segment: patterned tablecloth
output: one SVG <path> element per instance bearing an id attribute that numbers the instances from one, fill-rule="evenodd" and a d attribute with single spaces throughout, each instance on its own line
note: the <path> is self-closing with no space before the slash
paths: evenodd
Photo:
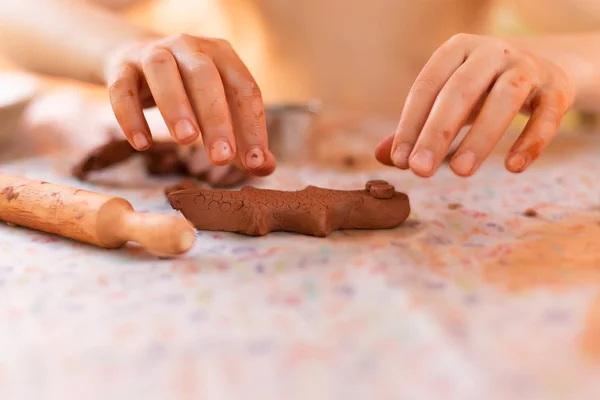
<path id="1" fill-rule="evenodd" d="M 0 225 L 0 399 L 512 399 L 600 399 L 600 285 L 600 184 L 595 177 L 600 166 L 599 141 L 593 138 L 568 138 L 556 141 L 530 172 L 518 176 L 505 173 L 499 156 L 490 160 L 476 177 L 467 180 L 455 177 L 446 169 L 427 181 L 396 170 L 344 173 L 327 170 L 281 168 L 260 186 L 295 190 L 308 184 L 337 188 L 360 188 L 368 178 L 386 179 L 410 195 L 414 213 L 402 227 L 388 231 L 341 231 L 326 239 L 279 233 L 256 239 L 233 234 L 200 232 L 192 252 L 176 260 L 159 260 L 132 246 L 116 251 L 103 250 L 24 229 Z M 86 188 L 124 196 L 139 210 L 173 213 L 160 192 L 165 182 L 145 179 L 135 162 L 104 174 Z M 3 171 L 62 184 L 81 185 L 68 177 L 69 157 L 33 158 L 2 166 Z M 527 217 L 522 212 L 533 207 L 539 215 Z"/>

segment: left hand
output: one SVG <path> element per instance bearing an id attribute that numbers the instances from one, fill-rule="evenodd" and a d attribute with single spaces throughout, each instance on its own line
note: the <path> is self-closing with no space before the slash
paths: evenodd
<path id="1" fill-rule="evenodd" d="M 572 105 L 575 97 L 573 83 L 565 71 L 552 62 L 512 45 L 507 41 L 490 37 L 460 34 L 451 38 L 436 51 L 419 74 L 407 98 L 396 133 L 390 136 L 380 143 L 376 151 L 376 158 L 384 164 L 404 169 L 410 169 L 419 176 L 426 177 L 433 175 L 443 161 L 453 140 L 464 125 L 473 122 L 467 134 L 458 147 L 450 162 L 451 168 L 458 176 L 471 176 L 489 155 L 518 113 L 522 112 L 531 115 L 528 123 L 506 156 L 505 165 L 508 170 L 515 173 L 524 171 L 539 155 L 556 133 L 565 113 Z"/>

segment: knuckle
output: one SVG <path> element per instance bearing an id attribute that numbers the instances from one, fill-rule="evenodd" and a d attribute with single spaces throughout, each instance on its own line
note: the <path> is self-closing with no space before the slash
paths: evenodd
<path id="1" fill-rule="evenodd" d="M 505 56 L 510 56 L 513 52 L 512 46 L 505 41 L 500 39 L 498 39 L 491 41 L 489 45 L 490 49 L 491 49 L 495 52 L 497 52 Z"/>
<path id="2" fill-rule="evenodd" d="M 486 41 L 476 50 L 481 56 L 486 58 L 496 65 L 500 64 L 504 64 L 508 62 L 508 60 L 513 60 L 515 56 L 515 51 L 511 45 L 500 39 L 486 39 Z"/>
<path id="3" fill-rule="evenodd" d="M 521 69 L 518 69 L 505 74 L 504 73 L 502 85 L 503 83 L 502 88 L 508 90 L 509 93 L 513 93 L 514 96 L 518 96 L 520 91 L 524 89 L 528 89 L 531 90 L 534 86 L 533 82 L 533 78 L 529 72 Z"/>
<path id="4" fill-rule="evenodd" d="M 213 38 L 212 41 L 216 48 L 217 47 L 223 49 L 231 49 L 232 47 L 231 43 L 228 40 L 220 38 Z"/>
<path id="5" fill-rule="evenodd" d="M 171 41 L 175 42 L 186 43 L 194 42 L 195 41 L 195 37 L 188 34 L 183 33 L 179 33 L 171 37 Z"/>
<path id="6" fill-rule="evenodd" d="M 210 71 L 215 68 L 212 59 L 203 53 L 198 52 L 194 54 L 193 60 L 188 63 L 187 69 L 193 74 L 204 74 Z"/>
<path id="7" fill-rule="evenodd" d="M 202 47 L 209 49 L 213 52 L 233 52 L 233 47 L 229 41 L 224 39 L 218 38 L 203 38 L 203 42 L 204 42 Z"/>
<path id="8" fill-rule="evenodd" d="M 538 63 L 537 58 L 530 53 L 523 53 L 519 62 L 519 66 L 524 69 L 533 70 L 537 70 L 538 68 Z"/>
<path id="9" fill-rule="evenodd" d="M 193 52 L 196 50 L 203 50 L 203 38 L 183 33 L 171 36 L 166 39 L 162 41 L 157 42 L 154 46 L 156 49 L 161 47 L 170 52 L 173 51 L 173 55 L 180 53 L 186 53 Z"/>
<path id="10" fill-rule="evenodd" d="M 119 77 L 109 84 L 108 91 L 111 102 L 119 102 L 125 99 L 131 98 L 134 94 L 133 90 L 134 86 L 130 79 L 123 77 Z"/>
<path id="11" fill-rule="evenodd" d="M 144 52 L 142 59 L 142 64 L 145 69 L 149 67 L 158 65 L 163 64 L 172 60 L 173 56 L 169 50 L 163 47 L 152 47 Z"/>
<path id="12" fill-rule="evenodd" d="M 456 33 L 445 43 L 451 46 L 460 46 L 464 45 L 469 42 L 473 39 L 474 35 L 469 34 L 465 33 Z"/>

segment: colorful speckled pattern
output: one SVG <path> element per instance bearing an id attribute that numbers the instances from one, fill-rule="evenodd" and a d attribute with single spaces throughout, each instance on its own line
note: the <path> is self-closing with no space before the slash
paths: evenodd
<path id="1" fill-rule="evenodd" d="M 410 195 L 414 211 L 407 223 L 396 230 L 371 232 L 343 231 L 324 239 L 279 233 L 257 238 L 221 233 L 200 232 L 193 252 L 177 260 L 157 260 L 135 247 L 110 252 L 27 230 L 0 225 L 0 399 L 358 399 L 600 399 L 600 320 L 600 185 L 595 177 L 600 166 L 597 141 L 578 148 L 575 156 L 556 156 L 560 161 L 541 160 L 531 172 L 517 176 L 503 172 L 501 159 L 492 160 L 473 180 L 460 179 L 443 170 L 434 179 L 422 180 L 398 171 L 345 174 L 283 168 L 260 184 L 270 188 L 295 189 L 310 185 L 348 189 L 361 187 L 367 179 L 385 179 Z M 165 182 L 144 180 L 133 164 L 104 175 L 99 186 L 83 186 L 127 197 L 139 211 L 173 212 L 160 192 Z M 4 167 L 2 171 L 69 185 L 81 185 L 66 175 L 67 162 L 56 158 L 30 160 Z M 535 207 L 538 217 L 523 216 L 524 209 Z"/>

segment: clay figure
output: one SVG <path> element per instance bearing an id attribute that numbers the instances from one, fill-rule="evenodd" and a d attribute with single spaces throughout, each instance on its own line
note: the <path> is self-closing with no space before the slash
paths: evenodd
<path id="1" fill-rule="evenodd" d="M 337 229 L 388 229 L 397 227 L 407 218 L 410 212 L 409 200 L 406 194 L 397 192 L 386 181 L 368 181 L 363 190 L 348 191 L 327 189 L 311 186 L 299 191 L 284 191 L 261 189 L 246 186 L 237 191 L 215 190 L 194 187 L 184 183 L 181 187 L 170 188 L 166 189 L 168 200 L 173 208 L 180 211 L 199 230 L 222 231 L 235 232 L 252 236 L 261 236 L 277 230 L 321 237 L 327 236 Z"/>
<path id="2" fill-rule="evenodd" d="M 214 187 L 229 187 L 238 185 L 249 179 L 250 174 L 233 165 L 215 166 L 211 164 L 202 147 L 193 145 L 187 146 L 181 146 L 172 142 L 154 142 L 148 150 L 141 152 L 136 151 L 125 139 L 111 139 L 108 143 L 95 149 L 73 168 L 72 174 L 81 180 L 85 180 L 91 172 L 101 170 L 125 161 L 137 155 L 143 157 L 147 172 L 152 175 L 183 175 L 206 181 L 210 185 Z"/>

